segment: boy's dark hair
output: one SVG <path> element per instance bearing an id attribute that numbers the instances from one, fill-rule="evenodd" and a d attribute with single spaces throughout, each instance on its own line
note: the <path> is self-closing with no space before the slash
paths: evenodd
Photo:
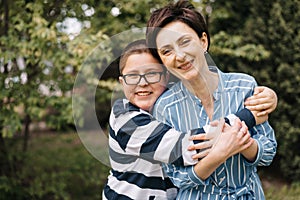
<path id="1" fill-rule="evenodd" d="M 197 34 L 200 39 L 204 31 L 206 33 L 208 41 L 208 45 L 207 52 L 210 44 L 210 37 L 208 31 L 207 25 L 204 18 L 195 8 L 189 1 L 185 0 L 181 0 L 176 3 L 170 3 L 166 6 L 162 8 L 155 10 L 151 15 L 149 20 L 147 24 L 147 28 L 146 33 L 147 44 L 150 48 L 152 55 L 160 61 L 161 61 L 157 51 L 156 40 L 157 35 L 162 28 L 171 22 L 178 21 L 182 22 L 186 24 L 194 30 Z"/>
<path id="2" fill-rule="evenodd" d="M 151 53 L 146 43 L 146 41 L 145 39 L 141 39 L 130 43 L 126 46 L 122 52 L 122 54 L 120 58 L 119 65 L 120 74 L 122 74 L 122 72 L 126 64 L 127 60 L 130 55 L 136 54 L 147 53 Z"/>

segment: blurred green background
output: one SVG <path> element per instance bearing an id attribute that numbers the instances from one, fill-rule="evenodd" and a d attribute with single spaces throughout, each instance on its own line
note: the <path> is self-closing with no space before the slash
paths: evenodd
<path id="1" fill-rule="evenodd" d="M 95 108 L 100 127 L 106 127 L 110 109 L 112 93 L 115 89 L 115 79 L 118 75 L 115 61 L 107 70 L 108 65 L 120 54 L 120 49 L 126 44 L 120 43 L 118 47 L 111 46 L 110 38 L 124 31 L 145 27 L 151 11 L 167 4 L 169 1 L 153 0 L 130 1 L 126 0 L 79 0 L 75 1 L 67 0 L 0 0 L 0 168 L 0 199 L 101 199 L 102 188 L 107 176 L 109 167 L 100 162 L 87 151 L 76 131 L 74 120 L 76 118 L 76 126 L 93 129 L 88 122 L 88 112 L 82 108 L 89 103 L 84 97 L 77 108 L 72 106 L 72 93 L 81 91 L 83 97 L 87 90 L 83 85 L 74 86 L 75 78 L 92 50 L 99 47 L 101 52 L 94 60 L 98 64 L 90 73 L 101 73 L 101 83 L 96 82 Z M 237 71 L 247 73 L 255 77 L 259 85 L 265 85 L 275 90 L 278 96 L 278 108 L 269 116 L 269 121 L 275 130 L 278 143 L 277 155 L 270 167 L 259 168 L 267 199 L 297 199 L 300 194 L 300 121 L 299 107 L 300 99 L 300 0 L 267 0 L 263 1 L 255 0 L 244 1 L 234 0 L 194 0 L 193 3 L 206 18 L 211 36 L 210 54 L 221 70 L 227 72 Z"/>

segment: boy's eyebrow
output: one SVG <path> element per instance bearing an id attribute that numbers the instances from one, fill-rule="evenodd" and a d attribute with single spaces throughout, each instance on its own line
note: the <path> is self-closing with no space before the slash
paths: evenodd
<path id="1" fill-rule="evenodd" d="M 129 71 L 125 73 L 127 74 L 139 74 L 138 71 L 132 70 L 134 71 Z M 123 72 L 123 74 L 124 74 L 124 73 Z"/>

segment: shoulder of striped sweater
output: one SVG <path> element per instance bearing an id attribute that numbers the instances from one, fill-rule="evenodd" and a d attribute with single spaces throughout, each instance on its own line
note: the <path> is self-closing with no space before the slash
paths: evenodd
<path id="1" fill-rule="evenodd" d="M 113 103 L 112 112 L 115 116 L 119 116 L 119 115 L 124 113 L 128 111 L 129 103 L 130 102 L 126 99 L 118 99 Z"/>

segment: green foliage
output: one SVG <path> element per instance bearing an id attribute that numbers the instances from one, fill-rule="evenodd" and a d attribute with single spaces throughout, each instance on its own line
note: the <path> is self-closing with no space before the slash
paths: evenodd
<path id="1" fill-rule="evenodd" d="M 217 34 L 213 35 L 212 40 L 213 45 L 211 49 L 212 53 L 218 57 L 219 55 L 226 56 L 230 56 L 230 60 L 233 57 L 239 59 L 248 60 L 248 62 L 252 62 L 253 61 L 255 62 L 263 60 L 269 58 L 270 54 L 262 45 L 258 45 L 249 43 L 244 43 L 243 40 L 243 36 L 239 35 L 230 35 L 223 31 L 221 31 Z M 230 63 L 227 67 L 231 67 Z M 220 61 L 223 66 L 224 64 Z"/>
<path id="2" fill-rule="evenodd" d="M 110 44 L 109 38 L 101 32 L 99 32 L 95 35 L 90 35 L 82 34 L 69 43 L 69 47 L 70 51 L 76 60 L 81 61 L 81 65 L 75 63 L 77 75 L 76 79 L 74 83 L 72 100 L 73 106 L 72 106 L 76 126 L 81 127 L 88 128 L 90 129 L 95 127 L 88 123 L 92 120 L 90 118 L 94 113 L 95 111 L 100 114 L 103 118 L 100 119 L 100 124 L 106 124 L 108 120 L 108 116 L 110 111 L 110 100 L 111 90 L 107 90 L 106 88 L 97 88 L 99 80 L 113 58 L 112 49 L 108 44 Z"/>
<path id="3" fill-rule="evenodd" d="M 22 129 L 20 128 L 25 116 L 29 117 L 29 123 L 32 121 L 39 121 L 45 118 L 49 114 L 47 109 L 50 107 L 58 113 L 54 118 L 50 118 L 56 120 L 48 123 L 52 125 L 58 122 L 62 122 L 55 125 L 55 128 L 60 128 L 62 123 L 67 124 L 71 122 L 70 118 L 65 115 L 71 116 L 71 109 L 63 110 L 57 110 L 60 108 L 59 103 L 65 104 L 70 98 L 66 93 L 71 90 L 74 78 L 64 71 L 68 64 L 67 59 L 68 53 L 65 49 L 66 43 L 69 40 L 67 36 L 58 32 L 55 21 L 48 21 L 47 17 L 44 13 L 43 7 L 44 5 L 42 1 L 30 2 L 19 0 L 17 1 L 3 1 L 3 3 L 7 3 L 7 7 L 1 7 L 1 10 L 9 13 L 5 17 L 8 24 L 7 31 L 1 33 L 0 38 L 1 71 L 0 76 L 1 88 L 3 88 L 3 92 L 0 97 L 1 104 L 0 109 L 1 113 L 8 113 L 8 115 L 1 115 L 0 124 L 0 131 L 2 136 L 11 136 Z M 56 101 L 59 96 L 60 101 Z"/>
<path id="4" fill-rule="evenodd" d="M 170 0 L 139 0 L 141 1 L 123 0 L 104 0 L 98 1 L 94 0 L 86 1 L 87 4 L 93 6 L 95 10 L 95 15 L 91 22 L 93 27 L 101 27 L 102 31 L 107 35 L 112 36 L 126 30 L 136 27 L 140 28 L 145 27 L 148 19 L 152 10 L 168 3 Z M 112 15 L 112 9 L 114 8 L 119 10 L 119 15 Z"/>
<path id="5" fill-rule="evenodd" d="M 270 116 L 269 120 L 275 131 L 278 143 L 278 147 L 276 159 L 272 165 L 278 167 L 281 173 L 282 177 L 292 181 L 300 181 L 300 152 L 298 146 L 300 142 L 300 125 L 297 121 L 300 117 L 299 111 L 300 95 L 300 54 L 299 50 L 300 38 L 300 17 L 300 4 L 298 0 L 284 1 L 275 1 L 271 0 L 265 1 L 252 0 L 247 2 L 227 2 L 223 5 L 221 0 L 213 3 L 213 12 L 210 19 L 210 26 L 215 34 L 213 35 L 211 53 L 223 70 L 228 71 L 238 71 L 247 73 L 253 75 L 259 84 L 268 86 L 276 91 L 279 100 L 277 109 Z M 235 28 L 227 28 L 226 24 L 230 22 Z M 240 17 L 228 17 L 234 15 Z"/>
<path id="6" fill-rule="evenodd" d="M 45 135 L 37 135 L 32 138 L 29 144 L 31 148 L 28 152 L 23 153 L 18 152 L 20 143 L 20 140 L 12 139 L 7 139 L 7 143 L 11 143 L 10 151 L 20 154 L 17 156 L 26 158 L 17 168 L 11 176 L 0 176 L 0 199 L 67 199 L 101 199 L 102 189 L 107 177 L 109 168 L 103 165 L 88 153 L 81 143 L 78 136 L 74 133 L 64 134 L 56 133 Z"/>
<path id="7" fill-rule="evenodd" d="M 268 189 L 266 193 L 266 199 L 271 200 L 295 200 L 299 199 L 300 191 L 300 185 L 299 183 L 295 183 L 290 185 L 285 185 L 279 189 L 275 187 L 274 186 Z"/>

